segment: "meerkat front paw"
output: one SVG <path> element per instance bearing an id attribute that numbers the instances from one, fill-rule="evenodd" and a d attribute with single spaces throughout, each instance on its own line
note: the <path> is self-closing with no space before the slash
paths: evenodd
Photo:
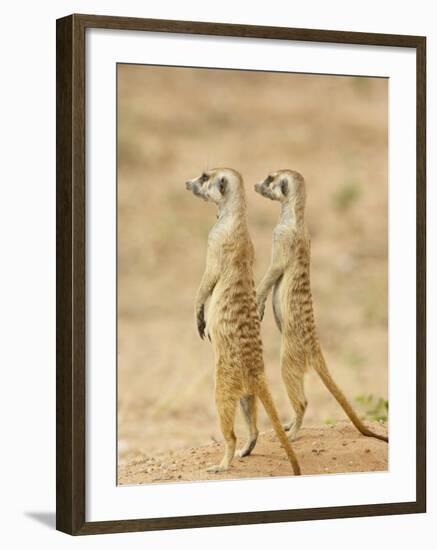
<path id="1" fill-rule="evenodd" d="M 260 321 L 262 321 L 264 316 L 265 308 L 265 303 L 258 302 L 257 307 L 258 314 Z"/>

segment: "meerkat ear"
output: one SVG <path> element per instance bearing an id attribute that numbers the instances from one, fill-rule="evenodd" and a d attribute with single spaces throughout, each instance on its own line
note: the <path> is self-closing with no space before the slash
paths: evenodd
<path id="1" fill-rule="evenodd" d="M 228 182 L 225 176 L 223 176 L 219 179 L 218 184 L 218 188 L 221 194 L 223 195 L 224 193 Z"/>
<path id="2" fill-rule="evenodd" d="M 287 195 L 288 191 L 288 183 L 286 179 L 282 179 L 280 183 L 282 193 L 284 196 Z"/>

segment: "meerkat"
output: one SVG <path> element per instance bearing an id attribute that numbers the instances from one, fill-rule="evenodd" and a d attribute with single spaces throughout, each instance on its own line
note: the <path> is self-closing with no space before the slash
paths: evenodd
<path id="1" fill-rule="evenodd" d="M 294 420 L 284 427 L 289 433 L 290 440 L 294 439 L 301 426 L 307 405 L 304 389 L 304 376 L 308 366 L 312 366 L 316 371 L 329 391 L 333 395 L 357 429 L 364 435 L 387 441 L 387 437 L 375 433 L 365 426 L 331 376 L 326 365 L 316 331 L 310 282 L 310 240 L 305 221 L 306 187 L 304 178 L 298 172 L 291 170 L 281 170 L 267 176 L 262 182 L 255 184 L 255 191 L 264 197 L 281 203 L 280 221 L 274 230 L 271 263 L 268 270 L 257 289 L 257 307 L 260 320 L 263 320 L 266 298 L 273 287 L 272 297 L 274 317 L 279 330 L 282 334 L 280 357 L 281 371 L 290 402 L 295 414 Z"/>
<path id="2" fill-rule="evenodd" d="M 246 456 L 254 449 L 258 435 L 256 420 L 256 398 L 260 399 L 292 466 L 295 476 L 300 474 L 299 463 L 281 424 L 268 387 L 265 375 L 260 334 L 260 321 L 257 313 L 255 287 L 253 277 L 254 252 L 246 221 L 246 200 L 242 176 L 234 170 L 226 168 L 205 171 L 198 177 L 186 182 L 186 188 L 196 196 L 215 203 L 218 207 L 217 221 L 209 232 L 207 249 L 206 266 L 195 301 L 195 317 L 199 334 L 202 339 L 207 335 L 212 344 L 215 361 L 215 398 L 219 421 L 225 444 L 225 453 L 221 464 L 207 469 L 213 472 L 221 472 L 228 469 L 235 454 L 236 438 L 234 431 L 234 423 L 236 408 L 239 400 L 247 424 L 249 436 L 239 455 Z M 210 301 L 205 321 L 205 304 L 209 297 Z"/>

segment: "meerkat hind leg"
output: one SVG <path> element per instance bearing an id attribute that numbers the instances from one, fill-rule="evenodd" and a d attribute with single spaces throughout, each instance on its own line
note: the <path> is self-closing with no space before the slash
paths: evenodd
<path id="1" fill-rule="evenodd" d="M 302 425 L 303 420 L 307 405 L 307 401 L 305 396 L 304 389 L 305 362 L 301 361 L 296 358 L 296 359 L 284 361 L 282 367 L 282 375 L 288 396 L 294 411 L 295 417 L 288 424 L 284 425 L 284 430 L 288 432 L 288 436 L 289 440 L 293 440 L 296 436 Z"/>
<path id="2" fill-rule="evenodd" d="M 256 399 L 256 395 L 249 395 L 241 398 L 240 402 L 242 413 L 248 428 L 248 438 L 244 446 L 236 452 L 237 456 L 242 457 L 250 455 L 256 444 L 258 436 L 257 422 Z"/>
<path id="3" fill-rule="evenodd" d="M 234 431 L 234 422 L 237 399 L 233 396 L 225 395 L 221 392 L 216 390 L 216 399 L 217 409 L 221 429 L 225 442 L 225 454 L 220 464 L 212 466 L 206 469 L 209 472 L 218 473 L 228 470 L 235 453 L 236 441 L 236 437 Z"/>

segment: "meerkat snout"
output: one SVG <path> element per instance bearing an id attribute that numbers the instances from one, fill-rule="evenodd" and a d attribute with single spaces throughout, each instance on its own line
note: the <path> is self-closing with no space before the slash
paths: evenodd
<path id="1" fill-rule="evenodd" d="M 255 184 L 254 188 L 255 192 L 256 192 L 266 198 L 273 200 L 280 200 L 280 198 L 277 194 L 277 186 L 275 180 L 275 176 L 269 175 L 262 181 Z"/>
<path id="2" fill-rule="evenodd" d="M 198 178 L 192 180 L 188 180 L 185 182 L 185 186 L 188 191 L 190 191 L 197 197 L 204 198 L 202 199 L 207 200 L 209 199 L 205 196 L 204 189 L 203 190 L 205 180 L 203 176 L 203 175 Z"/>

